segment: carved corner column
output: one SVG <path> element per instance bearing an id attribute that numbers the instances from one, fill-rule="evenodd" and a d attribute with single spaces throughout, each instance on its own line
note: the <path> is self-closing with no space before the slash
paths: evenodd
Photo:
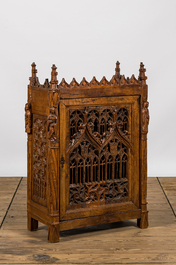
<path id="1" fill-rule="evenodd" d="M 38 83 L 38 79 L 36 75 L 37 72 L 35 63 L 32 63 L 32 76 L 28 79 L 30 80 L 30 84 L 28 86 L 28 103 L 25 104 L 25 131 L 27 134 L 27 180 L 27 201 L 29 204 L 31 200 L 32 186 L 32 103 L 32 86 Z M 27 213 L 28 217 L 27 218 L 27 226 L 30 231 L 37 230 L 38 226 L 38 221 L 32 218 L 32 217 L 29 211 Z"/>
<path id="2" fill-rule="evenodd" d="M 49 218 L 48 229 L 48 240 L 51 242 L 58 242 L 59 240 L 59 183 L 59 167 L 58 163 L 59 159 L 59 117 L 58 106 L 60 98 L 60 91 L 57 87 L 57 74 L 55 65 L 53 65 L 51 75 L 51 79 L 49 92 L 49 114 L 47 118 L 47 143 L 48 147 L 47 162 L 47 205 Z"/>
<path id="3" fill-rule="evenodd" d="M 147 76 L 146 78 L 145 73 L 146 69 L 144 67 L 143 63 L 141 63 L 140 66 L 139 72 L 139 76 L 138 80 L 141 81 L 142 92 L 141 105 L 141 126 L 140 155 L 140 179 L 141 177 L 140 186 L 140 201 L 141 213 L 141 217 L 142 218 L 138 219 L 137 225 L 141 228 L 147 228 L 148 226 L 148 221 L 147 200 L 147 136 L 148 132 L 149 116 L 149 112 L 148 108 L 149 104 L 147 101 L 148 91 L 148 85 L 147 87 L 146 82 Z"/>

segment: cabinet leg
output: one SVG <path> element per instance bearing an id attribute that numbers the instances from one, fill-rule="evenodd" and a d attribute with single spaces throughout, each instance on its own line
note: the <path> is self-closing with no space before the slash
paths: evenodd
<path id="1" fill-rule="evenodd" d="M 28 214 L 28 220 L 27 227 L 28 225 L 28 230 L 33 231 L 37 230 L 38 228 L 38 221 L 32 218 L 29 212 Z"/>
<path id="2" fill-rule="evenodd" d="M 48 238 L 49 242 L 54 243 L 59 242 L 59 230 L 60 232 L 59 224 L 57 225 L 48 225 Z"/>
<path id="3" fill-rule="evenodd" d="M 140 219 L 137 219 L 137 225 L 138 227 L 143 229 L 148 227 L 148 211 L 146 212 L 142 212 L 141 217 Z"/>

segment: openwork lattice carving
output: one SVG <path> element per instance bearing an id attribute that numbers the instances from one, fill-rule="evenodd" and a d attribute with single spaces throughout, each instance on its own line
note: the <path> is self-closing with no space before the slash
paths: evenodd
<path id="1" fill-rule="evenodd" d="M 123 202 L 128 201 L 128 181 L 129 180 L 126 179 L 122 180 L 109 180 L 106 182 L 100 182 L 84 184 L 78 185 L 80 184 L 72 184 L 70 187 L 70 205 L 81 204 L 89 204 L 89 203 L 105 201 L 106 203 Z"/>
<path id="2" fill-rule="evenodd" d="M 88 203 L 98 201 L 105 201 L 107 203 L 128 200 L 128 166 L 127 162 L 131 145 L 129 138 L 130 132 L 129 133 L 128 111 L 127 107 L 121 108 L 115 106 L 107 107 L 88 108 L 76 110 L 70 110 L 70 144 L 68 147 L 67 152 L 70 160 L 70 204 Z"/>
<path id="3" fill-rule="evenodd" d="M 43 205 L 46 205 L 46 173 L 47 163 L 46 159 L 47 155 L 47 151 L 46 142 L 47 142 L 46 137 L 46 126 L 47 120 L 36 118 L 33 123 L 33 174 L 33 191 L 32 193 L 34 201 L 35 199 Z"/>

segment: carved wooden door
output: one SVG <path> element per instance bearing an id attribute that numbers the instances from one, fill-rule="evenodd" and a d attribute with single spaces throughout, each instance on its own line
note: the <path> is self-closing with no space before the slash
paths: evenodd
<path id="1" fill-rule="evenodd" d="M 123 97 L 86 98 L 78 99 L 68 99 L 62 100 L 59 107 L 60 119 L 60 219 L 64 220 L 94 216 L 116 212 L 122 212 L 135 209 L 139 209 L 139 101 L 137 96 L 127 96 Z"/>

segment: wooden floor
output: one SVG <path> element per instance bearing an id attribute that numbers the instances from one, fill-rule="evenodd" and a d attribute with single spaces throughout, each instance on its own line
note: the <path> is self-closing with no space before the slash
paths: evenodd
<path id="1" fill-rule="evenodd" d="M 139 229 L 136 225 L 136 220 L 132 220 L 128 221 L 73 230 L 61 232 L 60 242 L 53 244 L 47 242 L 47 227 L 40 223 L 38 231 L 31 232 L 26 229 L 26 178 L 0 178 L 0 264 L 96 264 L 164 264 L 176 264 L 176 178 L 148 178 L 148 198 L 149 220 L 149 228 L 145 229 Z"/>

